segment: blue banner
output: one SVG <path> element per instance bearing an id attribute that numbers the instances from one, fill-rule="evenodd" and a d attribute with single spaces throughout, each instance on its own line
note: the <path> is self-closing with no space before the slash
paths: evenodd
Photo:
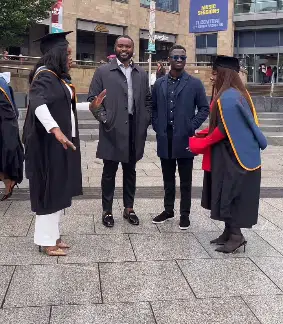
<path id="1" fill-rule="evenodd" d="M 227 30 L 228 22 L 228 0 L 191 0 L 190 5 L 190 10 L 189 33 L 196 33 L 215 32 Z"/>

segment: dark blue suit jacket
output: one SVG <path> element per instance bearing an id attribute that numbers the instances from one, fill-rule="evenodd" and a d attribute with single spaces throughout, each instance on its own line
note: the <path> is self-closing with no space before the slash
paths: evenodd
<path id="1" fill-rule="evenodd" d="M 186 149 L 188 146 L 188 138 L 194 134 L 195 130 L 197 130 L 207 118 L 209 114 L 209 106 L 203 84 L 200 80 L 189 75 L 189 74 L 185 72 L 181 79 L 180 84 L 176 93 L 176 104 L 174 112 L 174 123 L 172 149 L 172 158 L 193 158 L 194 155 Z M 153 88 L 152 97 L 152 124 L 153 128 L 156 133 L 157 143 L 157 153 L 160 158 L 168 159 L 168 149 L 167 128 L 168 120 L 167 116 L 168 106 L 167 108 L 168 101 L 167 99 L 168 75 L 167 75 L 157 80 Z"/>

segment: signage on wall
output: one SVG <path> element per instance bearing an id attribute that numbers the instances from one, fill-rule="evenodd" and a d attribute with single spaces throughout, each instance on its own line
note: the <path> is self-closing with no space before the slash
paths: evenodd
<path id="1" fill-rule="evenodd" d="M 154 37 L 155 41 L 164 42 L 172 43 L 176 43 L 176 36 L 172 34 L 168 34 L 155 32 L 155 33 Z M 149 38 L 149 31 L 145 30 L 140 30 L 140 38 L 148 40 Z"/>
<path id="2" fill-rule="evenodd" d="M 104 33 L 109 33 L 109 30 L 105 25 L 101 24 L 97 24 L 94 29 L 95 32 Z"/>
<path id="3" fill-rule="evenodd" d="M 160 41 L 168 42 L 169 41 L 169 37 L 165 35 L 156 34 L 155 36 L 155 40 Z"/>
<path id="4" fill-rule="evenodd" d="M 228 0 L 191 0 L 190 5 L 189 30 L 190 33 L 197 33 L 212 32 L 223 31 L 227 30 L 228 24 Z"/>
<path id="5" fill-rule="evenodd" d="M 63 0 L 58 0 L 54 5 L 52 8 L 51 15 L 51 33 L 56 33 L 63 32 Z"/>

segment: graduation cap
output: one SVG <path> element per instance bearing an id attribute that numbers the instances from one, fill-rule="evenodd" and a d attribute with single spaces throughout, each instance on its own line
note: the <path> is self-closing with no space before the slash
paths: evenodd
<path id="1" fill-rule="evenodd" d="M 36 42 L 40 42 L 40 49 L 42 53 L 43 54 L 47 53 L 51 48 L 62 46 L 66 47 L 69 43 L 66 38 L 66 34 L 67 35 L 73 32 L 71 31 L 67 31 L 69 32 L 64 32 L 54 33 L 48 34 L 36 40 L 33 41 Z"/>
<path id="2" fill-rule="evenodd" d="M 240 69 L 240 66 L 239 61 L 237 58 L 228 56 L 220 55 L 218 56 L 217 56 L 212 65 L 214 70 L 215 69 L 218 67 L 220 67 L 230 69 L 235 71 L 239 73 Z"/>

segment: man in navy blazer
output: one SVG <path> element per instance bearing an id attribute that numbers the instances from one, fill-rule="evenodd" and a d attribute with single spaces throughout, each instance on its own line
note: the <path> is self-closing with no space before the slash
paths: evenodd
<path id="1" fill-rule="evenodd" d="M 190 222 L 189 218 L 191 205 L 192 172 L 194 155 L 186 149 L 188 146 L 188 138 L 191 137 L 207 118 L 209 113 L 209 107 L 204 87 L 200 80 L 191 76 L 184 70 L 187 58 L 185 48 L 179 45 L 175 45 L 170 49 L 169 56 L 169 60 L 171 68 L 169 74 L 157 80 L 153 88 L 152 97 L 152 124 L 153 128 L 156 133 L 157 143 L 157 153 L 161 160 L 165 194 L 164 201 L 164 211 L 153 219 L 153 223 L 162 223 L 174 217 L 175 187 L 175 180 L 176 166 L 178 163 L 178 168 L 180 179 L 181 202 L 180 203 L 180 229 L 188 229 Z"/>

